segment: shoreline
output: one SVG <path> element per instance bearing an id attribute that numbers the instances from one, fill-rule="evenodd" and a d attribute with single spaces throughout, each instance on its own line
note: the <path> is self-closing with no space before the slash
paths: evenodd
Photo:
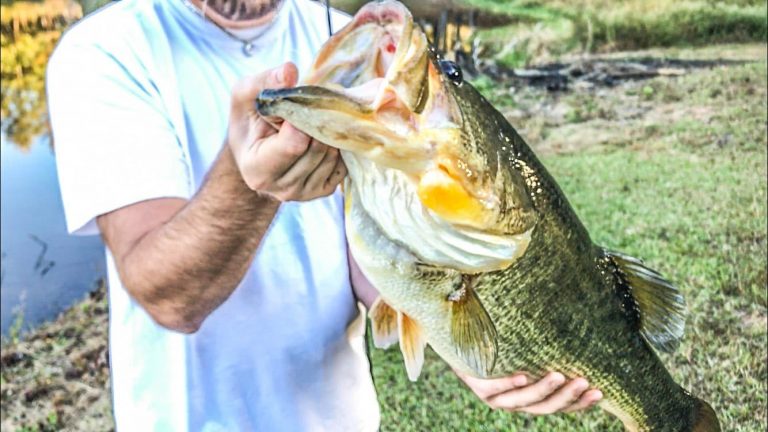
<path id="1" fill-rule="evenodd" d="M 90 292 L 85 299 L 77 303 L 59 315 L 56 319 L 25 332 L 23 337 L 16 340 L 3 340 L 0 358 L 0 370 L 2 374 L 2 388 L 0 395 L 2 406 L 2 420 L 0 426 L 3 430 L 24 431 L 86 430 L 101 431 L 114 430 L 109 382 L 109 363 L 107 346 L 108 334 L 108 311 L 105 282 L 95 290 Z"/>

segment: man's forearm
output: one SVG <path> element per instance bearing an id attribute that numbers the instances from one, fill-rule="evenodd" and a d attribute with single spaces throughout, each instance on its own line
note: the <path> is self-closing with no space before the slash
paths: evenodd
<path id="1" fill-rule="evenodd" d="M 195 331 L 209 313 L 225 301 L 242 279 L 252 260 L 256 250 L 279 206 L 278 201 L 249 189 L 244 183 L 228 146 L 224 146 L 201 188 L 195 196 L 165 223 L 150 231 L 136 242 L 118 263 L 122 281 L 128 290 L 161 325 L 185 332 Z"/>

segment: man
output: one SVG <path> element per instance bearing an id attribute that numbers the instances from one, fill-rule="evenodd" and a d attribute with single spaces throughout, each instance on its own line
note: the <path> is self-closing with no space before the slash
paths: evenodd
<path id="1" fill-rule="evenodd" d="M 254 110 L 253 102 L 260 89 L 295 86 L 299 70 L 306 70 L 327 35 L 325 10 L 309 0 L 124 0 L 80 22 L 64 36 L 48 65 L 48 96 L 60 181 L 69 231 L 78 234 L 101 234 L 107 246 L 110 312 L 110 351 L 115 419 L 119 431 L 175 430 L 231 431 L 376 430 L 379 413 L 362 339 L 363 325 L 350 284 L 368 306 L 376 295 L 352 261 L 349 269 L 340 195 L 335 192 L 346 171 L 337 151 L 311 139 L 287 123 L 263 120 Z M 582 409 L 601 397 L 582 378 L 565 384 L 563 376 L 555 373 L 533 383 L 522 374 L 498 380 L 462 379 L 492 407 L 539 413 Z M 349 18 L 334 12 L 333 28 L 341 28 Z"/>

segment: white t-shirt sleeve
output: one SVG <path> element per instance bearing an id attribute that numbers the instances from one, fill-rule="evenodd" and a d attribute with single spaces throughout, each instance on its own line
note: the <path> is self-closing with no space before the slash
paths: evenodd
<path id="1" fill-rule="evenodd" d="M 164 197 L 190 198 L 192 190 L 189 165 L 186 153 L 160 96 L 159 91 L 136 54 L 127 50 L 124 61 L 94 44 L 73 44 L 63 40 L 49 62 L 47 73 L 47 96 L 57 167 L 68 231 L 74 234 L 97 234 L 99 230 L 94 220 L 97 216 L 140 201 Z"/>

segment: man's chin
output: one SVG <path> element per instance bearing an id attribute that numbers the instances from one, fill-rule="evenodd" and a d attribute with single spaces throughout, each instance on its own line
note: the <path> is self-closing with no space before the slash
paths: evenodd
<path id="1" fill-rule="evenodd" d="M 206 17 L 222 27 L 232 29 L 244 29 L 261 26 L 271 21 L 275 16 L 284 2 L 284 0 L 231 0 L 227 2 L 223 2 L 219 0 L 188 0 L 198 9 L 205 12 Z M 244 4 L 245 9 L 251 11 L 245 14 L 238 13 L 236 9 L 240 9 L 240 4 Z M 233 7 L 229 4 L 233 1 L 239 6 Z"/>

